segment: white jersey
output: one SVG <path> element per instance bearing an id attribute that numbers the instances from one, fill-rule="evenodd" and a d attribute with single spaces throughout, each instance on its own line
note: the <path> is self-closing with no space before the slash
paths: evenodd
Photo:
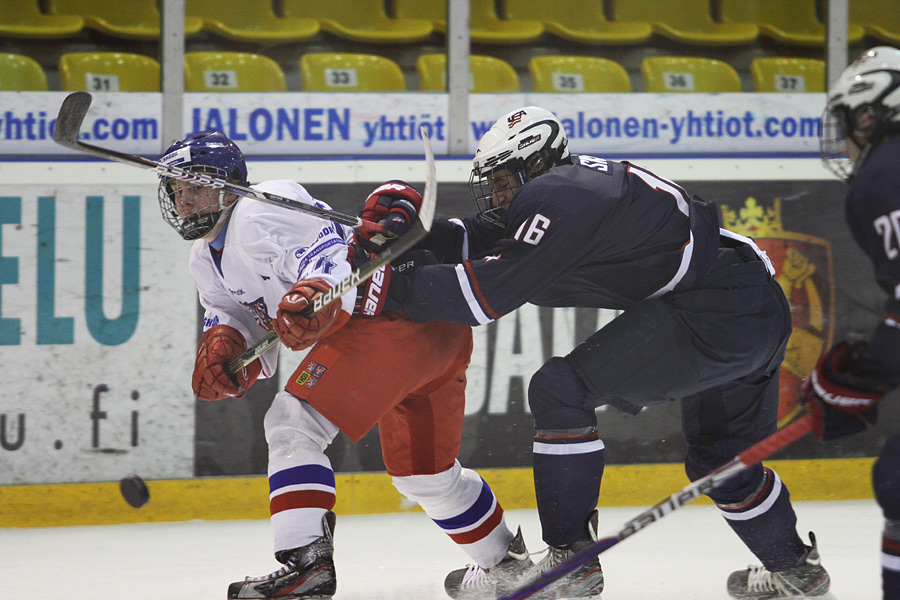
<path id="1" fill-rule="evenodd" d="M 196 240 L 191 248 L 190 270 L 198 290 L 200 302 L 205 309 L 204 331 L 218 324 L 231 326 L 242 333 L 249 346 L 262 337 L 270 327 L 270 321 L 275 318 L 280 300 L 296 281 L 309 278 L 321 278 L 333 286 L 349 276 L 352 269 L 347 260 L 347 243 L 352 240 L 352 229 L 302 212 L 242 197 L 237 202 L 228 221 L 221 256 L 204 240 Z M 326 204 L 312 198 L 305 188 L 291 180 L 274 180 L 251 186 L 255 189 L 328 209 Z M 261 357 L 263 376 L 272 376 L 277 365 L 277 346 Z M 352 313 L 357 291 L 353 289 L 341 298 L 342 309 Z"/>

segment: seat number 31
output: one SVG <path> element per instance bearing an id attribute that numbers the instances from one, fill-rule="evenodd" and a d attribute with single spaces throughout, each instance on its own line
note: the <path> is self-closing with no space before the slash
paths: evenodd
<path id="1" fill-rule="evenodd" d="M 533 245 L 537 245 L 544 235 L 549 227 L 551 220 L 537 212 L 532 218 L 523 222 L 513 237 L 517 240 Z"/>

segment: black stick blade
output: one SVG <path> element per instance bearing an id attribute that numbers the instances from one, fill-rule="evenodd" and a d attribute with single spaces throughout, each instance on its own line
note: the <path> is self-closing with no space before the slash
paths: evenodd
<path id="1" fill-rule="evenodd" d="M 82 123 L 93 99 L 89 93 L 79 91 L 68 95 L 62 103 L 54 128 L 53 138 L 56 143 L 71 148 L 77 148 L 78 144 L 77 139 Z"/>

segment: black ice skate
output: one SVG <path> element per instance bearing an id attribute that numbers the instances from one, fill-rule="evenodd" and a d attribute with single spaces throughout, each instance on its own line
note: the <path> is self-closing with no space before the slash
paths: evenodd
<path id="1" fill-rule="evenodd" d="M 821 565 L 821 561 L 817 548 L 814 534 L 809 532 L 811 544 L 795 566 L 783 571 L 771 572 L 760 566 L 751 566 L 745 570 L 733 572 L 729 577 L 727 583 L 727 591 L 732 598 L 743 600 L 761 600 L 791 598 L 802 598 L 823 596 L 828 592 L 830 585 L 829 575 Z"/>
<path id="2" fill-rule="evenodd" d="M 534 566 L 529 556 L 519 527 L 516 535 L 510 543 L 507 550 L 507 557 L 490 569 L 484 569 L 477 565 L 469 565 L 464 569 L 455 570 L 448 574 L 444 583 L 446 593 L 452 598 L 462 600 L 492 600 L 508 594 L 516 589 L 521 578 Z"/>
<path id="3" fill-rule="evenodd" d="M 598 598 L 604 587 L 604 577 L 598 557 L 593 557 L 573 571 L 530 596 L 535 600 L 551 600 L 561 598 L 575 599 L 580 598 Z M 552 570 L 589 546 L 598 539 L 597 533 L 598 525 L 598 512 L 595 508 L 588 520 L 586 533 L 584 537 L 564 547 L 549 547 L 547 555 L 537 564 L 529 575 L 528 581 L 532 581 L 542 574 Z"/>
<path id="4" fill-rule="evenodd" d="M 279 598 L 284 600 L 305 599 L 331 599 L 336 590 L 336 578 L 333 560 L 333 534 L 336 518 L 333 512 L 329 511 L 323 516 L 324 535 L 306 546 L 276 553 L 276 559 L 285 565 L 280 569 L 266 576 L 253 578 L 248 576 L 244 581 L 230 584 L 228 591 L 228 600 Z"/>

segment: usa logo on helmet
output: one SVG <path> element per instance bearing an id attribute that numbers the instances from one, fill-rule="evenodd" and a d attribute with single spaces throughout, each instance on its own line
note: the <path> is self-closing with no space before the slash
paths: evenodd
<path id="1" fill-rule="evenodd" d="M 507 120 L 509 129 L 521 122 L 522 118 L 527 113 L 523 110 L 521 110 L 509 116 Z"/>

